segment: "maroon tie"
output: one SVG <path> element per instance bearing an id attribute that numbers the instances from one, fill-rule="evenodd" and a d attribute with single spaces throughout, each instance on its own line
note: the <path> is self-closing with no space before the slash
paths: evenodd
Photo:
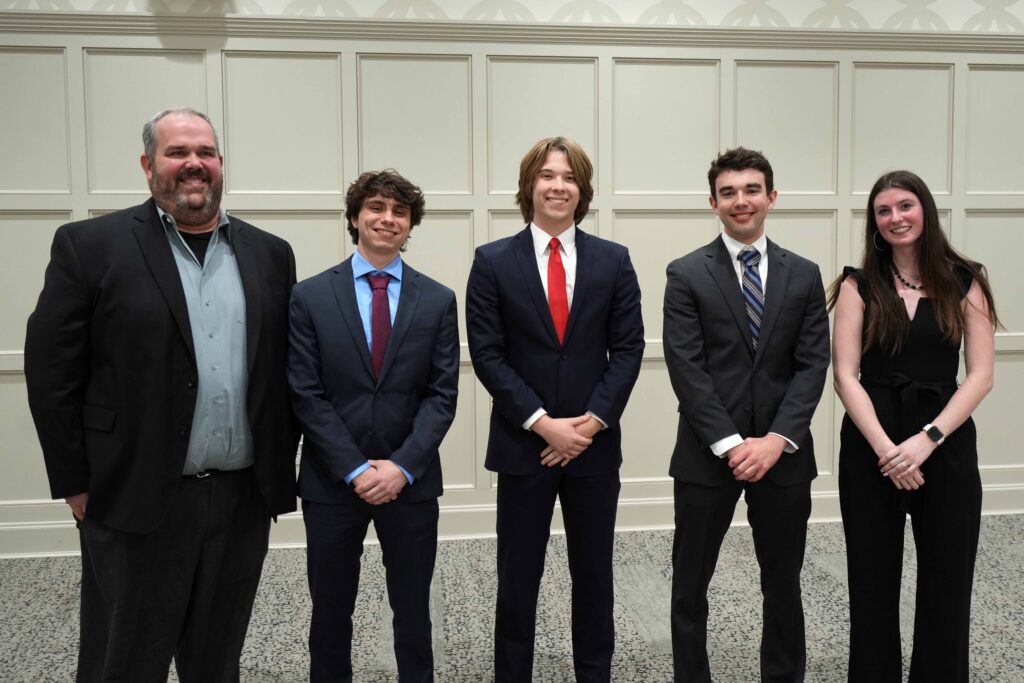
<path id="1" fill-rule="evenodd" d="M 367 278 L 372 290 L 371 323 L 371 336 L 372 344 L 371 355 L 375 376 L 379 377 L 385 353 L 391 330 L 391 321 L 389 301 L 387 288 L 392 276 L 388 274 L 374 275 L 368 273 Z"/>
<path id="2" fill-rule="evenodd" d="M 551 238 L 549 245 L 548 278 L 548 296 L 549 306 L 554 326 L 560 342 L 564 342 L 564 338 L 569 314 L 568 308 L 566 282 L 566 275 L 560 253 L 560 241 L 556 238 Z"/>

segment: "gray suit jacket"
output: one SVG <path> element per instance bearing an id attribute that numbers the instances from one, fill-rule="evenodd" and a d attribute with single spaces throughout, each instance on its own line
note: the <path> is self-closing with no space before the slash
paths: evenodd
<path id="1" fill-rule="evenodd" d="M 711 243 L 669 264 L 664 305 L 664 351 L 672 385 L 679 401 L 679 425 L 669 474 L 682 481 L 710 486 L 723 484 L 733 478 L 726 461 L 713 455 L 709 445 L 730 435 L 761 437 L 771 431 L 786 436 L 800 447 L 795 453 L 785 453 L 766 476 L 777 485 L 788 485 L 812 480 L 817 474 L 809 425 L 821 395 L 829 363 L 829 333 L 823 286 L 817 265 L 768 241 L 768 268 L 765 307 L 758 348 L 754 353 L 742 294 L 734 266 L 720 236 Z"/>

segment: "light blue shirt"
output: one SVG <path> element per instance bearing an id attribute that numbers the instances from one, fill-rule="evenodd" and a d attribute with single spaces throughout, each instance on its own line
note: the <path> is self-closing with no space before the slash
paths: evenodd
<path id="1" fill-rule="evenodd" d="M 389 309 L 392 326 L 394 323 L 401 291 L 403 263 L 399 255 L 382 269 L 378 269 L 368 262 L 357 250 L 352 257 L 352 266 L 356 303 L 361 319 L 368 348 L 372 349 L 372 335 L 371 331 L 372 313 L 372 289 L 366 276 L 370 275 L 387 274 L 391 276 L 388 286 Z M 356 477 L 371 467 L 368 463 L 364 463 L 347 475 L 344 480 L 348 485 Z M 414 481 L 413 475 L 396 463 L 411 485 Z"/>
<path id="2" fill-rule="evenodd" d="M 201 264 L 178 231 L 174 218 L 158 208 L 184 291 L 195 352 L 198 375 L 197 396 L 183 474 L 188 475 L 208 470 L 239 470 L 253 465 L 253 446 L 246 405 L 247 395 L 246 301 L 236 258 L 230 240 L 229 224 L 226 214 L 222 211 Z"/>

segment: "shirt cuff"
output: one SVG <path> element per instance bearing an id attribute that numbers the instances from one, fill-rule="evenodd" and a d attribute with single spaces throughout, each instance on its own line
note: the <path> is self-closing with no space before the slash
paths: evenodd
<path id="1" fill-rule="evenodd" d="M 542 416 L 547 414 L 545 409 L 542 407 L 537 409 L 523 424 L 523 429 L 528 431 L 532 429 L 533 424 Z"/>
<path id="2" fill-rule="evenodd" d="M 718 441 L 711 444 L 710 448 L 714 455 L 720 458 L 724 458 L 729 449 L 744 442 L 743 441 L 739 434 L 733 434 Z"/>
<path id="3" fill-rule="evenodd" d="M 370 466 L 368 462 L 361 465 L 344 477 L 344 481 L 346 485 L 350 485 L 353 479 L 370 468 Z"/>
<path id="4" fill-rule="evenodd" d="M 588 416 L 592 417 L 596 420 L 602 425 L 602 429 L 608 428 L 608 425 L 603 419 L 593 412 L 588 410 L 586 413 Z"/>
<path id="5" fill-rule="evenodd" d="M 395 463 L 396 465 L 401 471 L 405 476 L 407 480 L 409 485 L 412 485 L 414 481 L 414 477 L 402 466 Z"/>
<path id="6" fill-rule="evenodd" d="M 784 452 L 789 453 L 793 453 L 799 450 L 799 446 L 791 440 L 785 436 L 781 434 L 774 432 L 769 432 L 769 433 L 779 437 L 786 441 L 787 444 L 784 448 Z"/>

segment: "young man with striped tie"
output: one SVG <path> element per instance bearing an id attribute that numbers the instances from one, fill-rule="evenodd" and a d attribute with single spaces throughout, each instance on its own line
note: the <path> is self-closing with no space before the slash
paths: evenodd
<path id="1" fill-rule="evenodd" d="M 743 493 L 761 575 L 764 626 L 761 642 L 761 681 L 803 681 L 805 665 L 805 644 L 800 579 L 810 507 L 810 485 L 817 472 L 809 425 L 822 392 L 829 361 L 829 333 L 822 280 L 817 265 L 777 245 L 765 237 L 764 222 L 776 199 L 771 165 L 761 153 L 739 147 L 722 153 L 709 168 L 710 205 L 723 224 L 723 233 L 711 243 L 668 265 L 663 334 L 665 358 L 681 415 L 669 472 L 674 479 L 675 515 L 671 617 L 675 681 L 712 681 L 707 652 L 708 588 L 738 498 Z"/>

